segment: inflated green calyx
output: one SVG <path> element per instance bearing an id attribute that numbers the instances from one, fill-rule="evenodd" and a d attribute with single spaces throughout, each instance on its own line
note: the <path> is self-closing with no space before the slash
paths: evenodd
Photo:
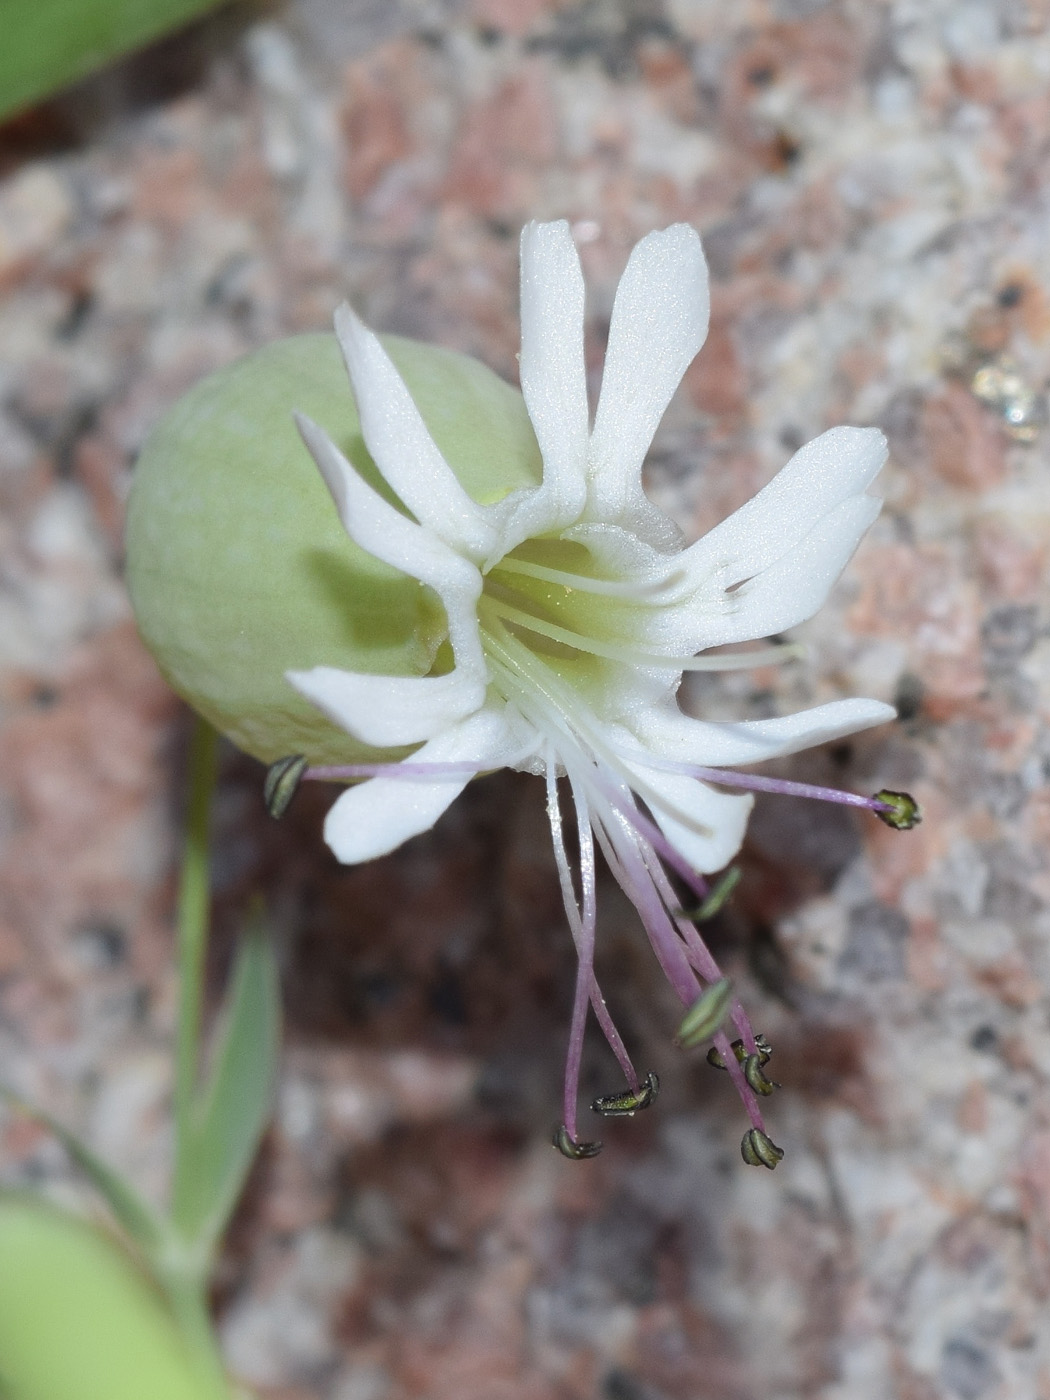
<path id="1" fill-rule="evenodd" d="M 288 754 L 304 754 L 311 764 L 356 762 L 376 755 L 330 722 L 285 680 L 285 671 L 324 665 L 377 674 L 422 675 L 441 664 L 445 625 L 442 606 L 428 588 L 367 554 L 348 539 L 324 483 L 292 420 L 297 409 L 321 425 L 372 485 L 390 497 L 364 445 L 345 367 L 334 335 L 308 335 L 277 342 L 214 374 L 190 391 L 156 428 L 139 457 L 129 503 L 127 531 L 127 580 L 141 635 L 173 688 L 237 745 L 268 764 Z M 542 472 L 539 450 L 520 394 L 475 360 L 441 348 L 387 336 L 383 341 L 445 457 L 468 492 L 481 502 L 496 501 L 513 489 L 539 484 Z"/>

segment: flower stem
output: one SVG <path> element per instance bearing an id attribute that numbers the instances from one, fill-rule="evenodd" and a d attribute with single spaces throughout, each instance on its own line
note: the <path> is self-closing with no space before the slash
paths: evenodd
<path id="1" fill-rule="evenodd" d="M 202 1399 L 214 1396 L 214 1400 L 225 1400 L 231 1394 L 227 1377 L 210 1317 L 206 1289 L 199 1279 L 167 1277 L 162 1282 L 176 1325 L 200 1378 Z"/>
<path id="2" fill-rule="evenodd" d="M 199 1046 L 203 993 L 203 983 L 209 919 L 209 849 L 211 801 L 215 783 L 217 743 L 216 733 L 204 719 L 197 717 L 192 734 L 189 765 L 190 784 L 185 847 L 180 883 L 177 922 L 177 951 L 179 970 L 179 991 L 174 1098 L 176 1154 L 185 1148 L 192 1130 L 191 1117 L 199 1063 Z"/>
<path id="3" fill-rule="evenodd" d="M 177 948 L 179 986 L 174 1095 L 176 1182 L 184 1179 L 194 1126 L 193 1115 L 200 1060 L 200 1041 L 210 902 L 209 849 L 211 808 L 217 770 L 217 734 L 200 716 L 195 721 L 189 753 L 189 795 L 177 917 Z M 159 1281 L 168 1299 L 177 1327 L 199 1371 L 203 1395 L 230 1396 L 228 1383 L 209 1314 L 207 1287 L 208 1253 L 178 1250 L 154 1260 Z"/>

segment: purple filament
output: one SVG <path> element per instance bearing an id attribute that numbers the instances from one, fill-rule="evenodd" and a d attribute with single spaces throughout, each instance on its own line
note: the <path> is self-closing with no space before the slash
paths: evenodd
<path id="1" fill-rule="evenodd" d="M 723 769 L 708 768 L 647 757 L 643 760 L 647 765 L 660 770 L 678 773 L 718 785 L 790 796 L 821 800 L 876 811 L 892 811 L 891 804 L 851 792 L 810 784 Z"/>

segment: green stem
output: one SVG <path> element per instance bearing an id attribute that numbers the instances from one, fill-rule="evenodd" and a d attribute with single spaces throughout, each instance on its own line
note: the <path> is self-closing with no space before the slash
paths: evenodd
<path id="1" fill-rule="evenodd" d="M 229 1384 L 210 1318 L 206 1290 L 199 1279 L 170 1275 L 161 1280 L 180 1334 L 197 1369 L 202 1384 L 201 1397 L 214 1396 L 216 1400 L 225 1400 L 230 1394 Z"/>
<path id="2" fill-rule="evenodd" d="M 174 1197 L 176 1213 L 180 1197 L 185 1190 L 196 1125 L 194 1119 L 200 1062 L 200 1043 L 210 905 L 209 853 L 211 808 L 217 770 L 217 734 L 200 716 L 195 721 L 189 754 L 189 796 L 177 918 L 177 947 L 179 990 L 174 1093 L 175 1143 Z M 179 1246 L 177 1258 L 157 1260 L 157 1271 L 181 1334 L 200 1371 L 204 1392 L 226 1397 L 230 1395 L 208 1308 L 207 1281 L 210 1260 L 204 1255 L 194 1258 Z"/>
<path id="3" fill-rule="evenodd" d="M 199 1047 L 210 902 L 209 863 L 210 812 L 216 772 L 217 735 L 210 725 L 200 717 L 196 719 L 190 747 L 190 788 L 185 849 L 180 884 L 177 933 L 179 976 L 179 993 L 174 1100 L 176 1143 L 175 1183 L 182 1178 L 182 1157 L 194 1132 L 192 1118 L 199 1066 Z"/>

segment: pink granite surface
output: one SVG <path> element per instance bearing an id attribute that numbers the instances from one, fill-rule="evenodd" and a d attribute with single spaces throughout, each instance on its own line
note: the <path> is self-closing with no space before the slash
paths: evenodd
<path id="1" fill-rule="evenodd" d="M 703 232 L 713 274 L 713 331 L 662 428 L 651 457 L 650 492 L 697 533 L 744 500 L 802 441 L 839 421 L 881 425 L 892 443 L 884 511 L 791 667 L 697 683 L 692 703 L 711 718 L 759 716 L 856 693 L 897 702 L 898 725 L 780 765 L 793 778 L 916 791 L 927 821 L 907 838 L 838 810 L 760 801 L 737 898 L 712 937 L 776 1052 L 771 1131 L 788 1155 L 774 1175 L 742 1166 L 739 1115 L 724 1079 L 673 1051 L 674 1010 L 631 911 L 603 886 L 600 931 L 602 980 L 641 1063 L 661 1072 L 665 1092 L 650 1114 L 607 1128 L 601 1158 L 572 1165 L 550 1149 L 573 965 L 536 781 L 503 776 L 477 783 L 430 836 L 365 869 L 340 870 L 319 841 L 326 795 L 311 790 L 279 828 L 260 815 L 260 769 L 229 752 L 218 811 L 216 977 L 250 891 L 265 888 L 281 938 L 289 1027 L 278 1115 L 229 1241 L 215 1297 L 230 1365 L 262 1396 L 289 1400 L 1026 1400 L 1050 1396 L 1050 798 L 1050 636 L 1047 602 L 1050 490 L 1044 392 L 1050 366 L 1050 7 L 1045 0 L 471 0 L 295 0 L 263 12 L 235 9 L 0 130 L 0 1050 L 4 1074 L 78 1127 L 156 1199 L 164 1195 L 173 981 L 171 921 L 186 720 L 137 641 L 121 583 L 121 513 L 137 448 L 167 406 L 201 375 L 274 336 L 323 326 L 346 295 L 374 325 L 465 349 L 515 377 L 517 230 L 530 217 L 572 219 L 590 287 L 589 362 L 598 383 L 611 297 L 630 246 L 649 229 L 686 218 Z M 35 1128 L 0 1121 L 0 1178 L 87 1203 L 59 1150 Z M 613 1088 L 615 1069 L 595 1044 L 586 1089 Z"/>

